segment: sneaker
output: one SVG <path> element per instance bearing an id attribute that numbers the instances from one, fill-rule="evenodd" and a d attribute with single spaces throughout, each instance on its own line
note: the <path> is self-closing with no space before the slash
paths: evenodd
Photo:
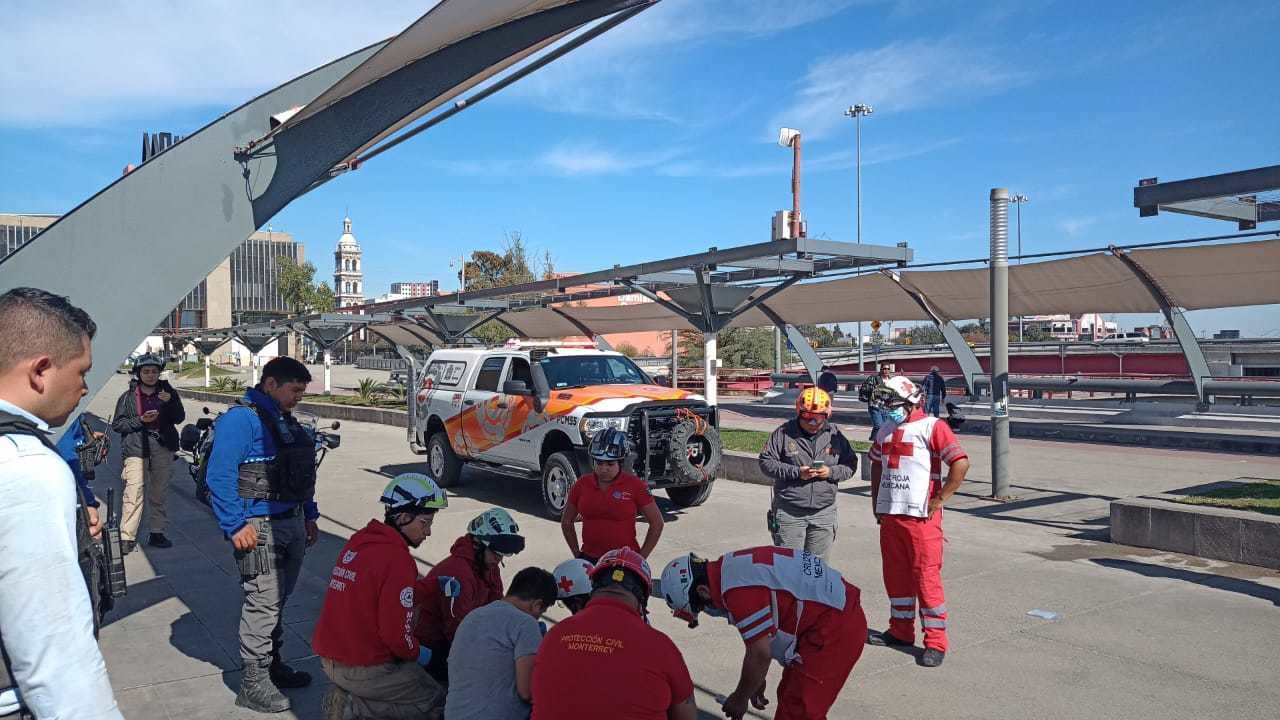
<path id="1" fill-rule="evenodd" d="M 148 545 L 158 548 L 166 549 L 172 547 L 173 543 L 162 533 L 152 532 L 149 536 Z"/>
<path id="2" fill-rule="evenodd" d="M 944 662 L 945 652 L 934 648 L 927 648 L 919 660 L 920 666 L 933 668 L 939 666 Z"/>
<path id="3" fill-rule="evenodd" d="M 910 647 L 914 645 L 914 642 L 905 641 L 898 638 L 888 631 L 868 631 L 867 636 L 867 644 L 875 646 Z"/>
<path id="4" fill-rule="evenodd" d="M 128 555 L 134 550 L 136 546 L 136 542 L 132 540 L 121 540 L 121 551 L 123 555 Z"/>

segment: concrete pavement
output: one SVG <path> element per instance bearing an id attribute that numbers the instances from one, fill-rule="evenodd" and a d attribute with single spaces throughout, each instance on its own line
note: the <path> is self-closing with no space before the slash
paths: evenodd
<path id="1" fill-rule="evenodd" d="M 1280 717 L 1280 691 L 1274 684 L 1275 648 L 1280 645 L 1280 576 L 1257 568 L 1106 543 L 1109 499 L 1239 477 L 1280 477 L 1280 461 L 1276 458 L 1026 440 L 1013 440 L 1014 500 L 990 502 L 988 439 L 964 436 L 973 464 L 970 481 L 947 509 L 946 579 L 953 647 L 942 669 L 919 669 L 910 654 L 887 648 L 867 648 L 830 717 L 1083 718 Z M 102 643 L 118 698 L 128 718 L 258 718 L 231 705 L 239 679 L 236 631 L 240 596 L 229 549 L 205 508 L 192 500 L 190 483 L 180 462 L 171 483 L 171 550 L 142 547 L 127 558 L 130 592 L 103 628 Z M 348 536 L 380 512 L 375 497 L 390 475 L 422 466 L 396 427 L 344 422 L 342 448 L 330 454 L 320 472 L 321 542 L 309 554 L 298 589 L 285 612 L 289 631 L 285 654 L 317 677 L 317 684 L 293 694 L 295 709 L 281 717 L 316 718 L 324 681 L 307 643 L 335 554 Z M 530 537 L 527 551 L 508 564 L 507 577 L 528 564 L 551 568 L 567 554 L 556 523 L 541 517 L 538 487 L 532 482 L 469 471 L 417 556 L 422 573 L 438 560 L 474 514 L 495 503 L 510 508 Z M 681 511 L 661 500 L 669 524 L 652 562 L 656 569 L 678 553 L 694 550 L 706 556 L 768 542 L 763 519 L 769 489 L 721 480 L 705 506 Z M 710 618 L 692 632 L 674 620 L 659 601 L 650 605 L 653 623 L 677 641 L 693 674 L 702 718 L 720 717 L 711 696 L 731 692 L 739 671 L 742 643 L 728 625 Z M 871 627 L 885 628 L 889 612 L 880 579 L 880 557 L 865 484 L 854 482 L 840 492 L 841 527 L 831 562 L 861 589 Z M 106 416 L 124 385 L 119 375 L 90 408 Z M 1057 612 L 1062 619 L 1047 622 L 1026 615 L 1033 608 Z M 780 672 L 770 670 L 771 697 Z"/>

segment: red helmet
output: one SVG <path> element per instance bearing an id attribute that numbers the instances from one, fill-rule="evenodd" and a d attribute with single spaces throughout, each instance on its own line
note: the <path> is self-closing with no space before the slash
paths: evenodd
<path id="1" fill-rule="evenodd" d="M 642 579 L 648 591 L 652 593 L 652 578 L 650 568 L 644 557 L 634 550 L 625 547 L 608 551 L 599 560 L 590 573 L 593 583 L 601 573 L 610 569 L 629 570 Z M 612 579 L 616 582 L 620 582 L 622 578 L 615 575 Z"/>

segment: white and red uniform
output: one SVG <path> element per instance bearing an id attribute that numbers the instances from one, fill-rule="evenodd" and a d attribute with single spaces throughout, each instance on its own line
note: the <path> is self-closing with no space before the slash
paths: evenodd
<path id="1" fill-rule="evenodd" d="M 860 591 L 814 555 L 789 548 L 764 546 L 729 553 L 707 565 L 712 607 L 725 609 L 747 645 L 765 634 L 770 637 L 771 656 L 785 667 L 777 692 L 778 702 L 775 720 L 819 720 L 825 718 L 862 652 L 868 626 L 860 604 Z"/>
<path id="2" fill-rule="evenodd" d="M 890 602 L 890 633 L 899 640 L 914 642 L 917 597 L 926 646 L 945 652 L 947 648 L 947 613 L 941 573 L 943 558 L 942 509 L 929 516 L 928 503 L 941 489 L 943 464 L 951 464 L 967 456 L 948 424 L 917 409 L 901 424 L 890 422 L 879 429 L 869 454 L 870 461 L 881 468 L 880 482 L 872 488 L 873 504 L 880 521 L 883 579 Z"/>

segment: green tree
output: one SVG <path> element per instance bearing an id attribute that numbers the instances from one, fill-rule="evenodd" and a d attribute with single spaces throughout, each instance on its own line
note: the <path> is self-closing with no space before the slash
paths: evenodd
<path id="1" fill-rule="evenodd" d="M 465 264 L 467 290 L 473 290 L 503 287 L 532 282 L 538 279 L 551 279 L 555 272 L 550 252 L 544 252 L 541 268 L 535 268 L 529 257 L 529 253 L 520 231 L 507 232 L 504 242 L 504 250 L 500 253 L 486 250 L 474 251 L 470 259 Z M 495 345 L 502 343 L 516 335 L 508 326 L 496 321 L 489 321 L 471 333 L 485 344 Z"/>
<path id="2" fill-rule="evenodd" d="M 773 328 L 731 328 L 718 333 L 717 354 L 726 368 L 771 368 L 773 361 Z M 683 330 L 679 332 L 679 366 L 684 367 L 701 367 L 704 355 L 703 336 L 699 331 Z M 664 355 L 669 356 L 671 351 L 669 336 L 664 343 Z"/>
<path id="3" fill-rule="evenodd" d="M 935 326 L 931 325 L 920 325 L 913 327 L 908 331 L 907 335 L 910 339 L 912 345 L 928 346 L 945 342 L 944 336 Z"/>
<path id="4" fill-rule="evenodd" d="M 332 289 L 324 282 L 314 283 L 315 267 L 310 261 L 299 264 L 286 256 L 276 256 L 277 272 L 277 283 L 281 297 L 295 314 L 331 312 L 337 303 Z"/>
<path id="5" fill-rule="evenodd" d="M 630 358 L 638 357 L 640 353 L 639 349 L 631 343 L 624 342 L 615 347 L 616 351 Z"/>

